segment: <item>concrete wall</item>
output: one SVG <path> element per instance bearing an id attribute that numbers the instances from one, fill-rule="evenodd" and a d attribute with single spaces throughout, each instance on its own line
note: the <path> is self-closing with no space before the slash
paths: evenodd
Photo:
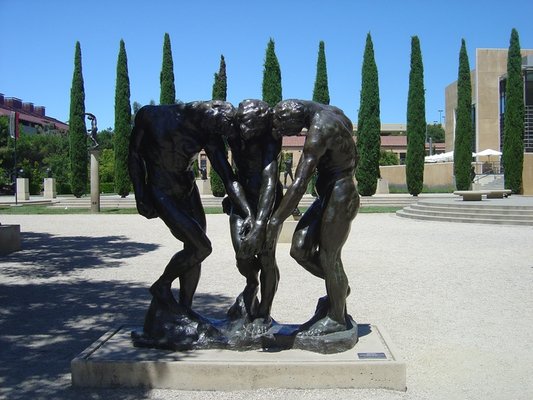
<path id="1" fill-rule="evenodd" d="M 424 166 L 424 185 L 428 187 L 441 187 L 452 186 L 454 185 L 453 176 L 453 163 L 426 163 Z M 406 185 L 405 165 L 398 165 L 396 166 L 380 166 L 380 170 L 382 178 L 388 181 L 389 185 L 402 186 Z"/>
<path id="2" fill-rule="evenodd" d="M 500 150 L 499 126 L 500 122 L 499 105 L 499 78 L 506 73 L 507 65 L 507 49 L 476 49 L 476 70 L 475 79 L 477 92 L 472 92 L 475 97 L 476 109 L 476 151 L 488 149 Z"/>
<path id="3" fill-rule="evenodd" d="M 523 176 L 523 195 L 533 195 L 533 153 L 524 153 Z"/>

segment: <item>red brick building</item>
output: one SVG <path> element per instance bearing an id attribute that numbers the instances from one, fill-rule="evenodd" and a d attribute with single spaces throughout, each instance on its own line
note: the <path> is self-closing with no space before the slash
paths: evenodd
<path id="1" fill-rule="evenodd" d="M 46 111 L 44 106 L 36 106 L 30 102 L 26 102 L 14 97 L 5 97 L 4 94 L 0 93 L 0 116 L 9 116 L 13 111 L 19 113 L 19 122 L 22 134 L 67 133 L 69 128 L 67 124 L 56 119 L 46 115 Z"/>

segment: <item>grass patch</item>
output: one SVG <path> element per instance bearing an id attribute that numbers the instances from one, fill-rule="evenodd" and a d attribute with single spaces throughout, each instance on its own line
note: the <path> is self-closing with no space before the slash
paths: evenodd
<path id="1" fill-rule="evenodd" d="M 456 189 L 452 186 L 445 185 L 435 186 L 428 186 L 424 185 L 421 193 L 452 193 Z M 399 185 L 389 184 L 389 192 L 392 194 L 409 194 L 408 190 L 406 185 Z"/>
<path id="2" fill-rule="evenodd" d="M 368 206 L 364 205 L 359 208 L 359 213 L 394 213 L 399 210 L 403 209 L 403 207 L 393 206 Z"/>
<path id="3" fill-rule="evenodd" d="M 50 207 L 46 205 L 23 205 L 17 206 L 0 207 L 0 215 L 58 215 L 81 214 L 92 214 L 89 208 L 76 208 L 54 207 Z M 359 211 L 361 213 L 393 213 L 404 207 L 378 206 L 362 206 Z M 137 214 L 137 210 L 134 208 L 101 208 L 101 214 Z M 204 209 L 206 214 L 223 214 L 222 207 L 206 207 Z M 306 211 L 307 207 L 303 207 L 299 209 L 303 213 Z"/>

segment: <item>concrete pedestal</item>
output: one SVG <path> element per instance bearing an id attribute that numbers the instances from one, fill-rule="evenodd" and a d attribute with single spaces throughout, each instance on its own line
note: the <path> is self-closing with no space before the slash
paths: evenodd
<path id="1" fill-rule="evenodd" d="M 17 251 L 21 250 L 20 225 L 0 225 L 0 255 L 5 255 Z"/>
<path id="2" fill-rule="evenodd" d="M 204 180 L 202 179 L 196 179 L 196 184 L 198 188 L 200 195 L 212 195 L 211 185 L 209 179 Z"/>
<path id="3" fill-rule="evenodd" d="M 17 200 L 20 201 L 29 200 L 29 179 L 27 178 L 17 178 L 16 182 Z"/>
<path id="4" fill-rule="evenodd" d="M 283 222 L 283 224 L 278 241 L 278 243 L 292 243 L 292 238 L 296 227 L 298 223 L 298 221 L 291 218 L 290 216 L 288 219 Z"/>
<path id="5" fill-rule="evenodd" d="M 91 212 L 96 213 L 100 213 L 100 200 L 99 177 L 99 150 L 93 148 L 90 152 L 90 177 L 91 199 Z"/>
<path id="6" fill-rule="evenodd" d="M 131 344 L 130 332 L 140 327 L 124 326 L 109 332 L 74 359 L 71 363 L 72 384 L 77 387 L 143 387 L 188 390 L 252 390 L 262 388 L 320 389 L 335 388 L 379 388 L 406 391 L 406 364 L 398 359 L 391 347 L 390 340 L 376 325 L 362 325 L 358 344 L 352 350 L 335 354 L 321 354 L 300 350 L 288 350 L 276 352 L 261 351 L 197 350 L 186 352 L 175 352 L 144 348 L 136 348 Z"/>
<path id="7" fill-rule="evenodd" d="M 44 181 L 44 198 L 47 199 L 53 199 L 57 197 L 56 185 L 56 181 L 55 178 L 45 178 Z"/>
<path id="8" fill-rule="evenodd" d="M 378 179 L 376 191 L 376 194 L 389 194 L 389 184 L 388 180 L 384 179 Z"/>

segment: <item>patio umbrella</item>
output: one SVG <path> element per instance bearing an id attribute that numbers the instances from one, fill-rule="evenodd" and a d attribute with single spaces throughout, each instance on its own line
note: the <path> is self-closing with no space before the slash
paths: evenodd
<path id="1" fill-rule="evenodd" d="M 475 152 L 475 156 L 501 156 L 502 154 L 501 152 L 491 149 L 486 149 L 480 152 L 476 153 Z"/>

